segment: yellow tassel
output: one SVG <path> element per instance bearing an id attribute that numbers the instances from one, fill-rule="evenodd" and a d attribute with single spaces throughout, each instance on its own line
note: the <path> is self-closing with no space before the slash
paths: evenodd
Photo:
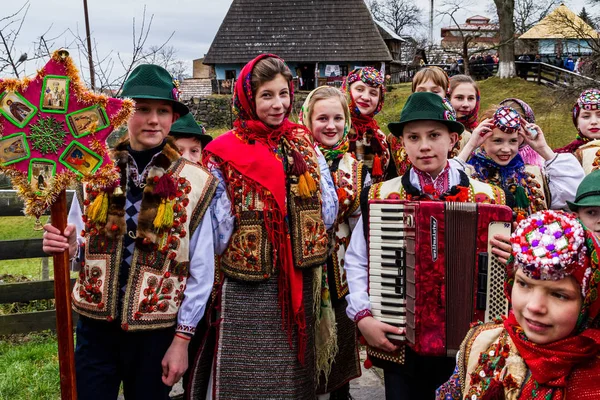
<path id="1" fill-rule="evenodd" d="M 108 196 L 104 192 L 100 192 L 89 207 L 88 206 L 87 212 L 88 218 L 92 221 L 98 223 L 106 223 L 108 212 Z"/>
<path id="2" fill-rule="evenodd" d="M 309 190 L 311 195 L 313 195 L 317 190 L 316 182 L 315 181 L 308 171 L 307 170 L 304 174 L 308 187 Z"/>
<path id="3" fill-rule="evenodd" d="M 307 198 L 311 197 L 311 195 L 305 175 L 304 174 L 299 176 L 298 185 L 298 192 L 299 196 L 303 198 Z"/>
<path id="4" fill-rule="evenodd" d="M 173 209 L 173 205 L 171 201 L 166 200 L 162 200 L 158 208 L 156 216 L 153 222 L 153 225 L 156 230 L 158 230 L 172 227 L 174 218 Z"/>

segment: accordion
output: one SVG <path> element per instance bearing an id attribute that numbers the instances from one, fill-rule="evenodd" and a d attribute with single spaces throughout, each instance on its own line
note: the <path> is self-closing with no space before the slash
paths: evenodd
<path id="1" fill-rule="evenodd" d="M 472 322 L 481 321 L 488 322 L 508 312 L 508 302 L 504 295 L 505 266 L 492 255 L 489 240 L 496 234 L 511 234 L 512 211 L 509 207 L 489 204 L 426 201 L 416 202 L 392 200 L 370 200 L 369 205 L 369 227 L 368 232 L 369 260 L 369 291 L 372 313 L 377 320 L 406 329 L 406 335 L 387 334 L 389 339 L 396 342 L 406 342 L 417 354 L 433 356 L 451 356 L 455 355 Z"/>

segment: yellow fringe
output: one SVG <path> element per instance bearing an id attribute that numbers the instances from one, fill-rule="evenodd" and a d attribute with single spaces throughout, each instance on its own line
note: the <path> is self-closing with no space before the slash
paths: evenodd
<path id="1" fill-rule="evenodd" d="M 308 171 L 307 170 L 304 174 L 308 187 L 309 190 L 312 196 L 317 190 L 316 182 L 315 181 Z"/>
<path id="2" fill-rule="evenodd" d="M 90 220 L 94 222 L 99 223 L 105 224 L 107 219 L 108 213 L 108 197 L 105 192 L 100 192 L 98 195 L 90 205 L 87 210 L 87 214 Z"/>
<path id="3" fill-rule="evenodd" d="M 167 200 L 163 199 L 158 207 L 157 214 L 153 222 L 154 228 L 157 230 L 159 230 L 172 227 L 174 218 L 173 210 L 173 206 L 172 202 Z"/>
<path id="4" fill-rule="evenodd" d="M 307 198 L 311 197 L 311 193 L 306 179 L 304 174 L 299 176 L 298 185 L 298 192 L 299 196 L 303 198 Z"/>

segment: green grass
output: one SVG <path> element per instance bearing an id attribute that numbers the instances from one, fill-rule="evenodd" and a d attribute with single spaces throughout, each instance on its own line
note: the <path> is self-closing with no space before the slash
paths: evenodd
<path id="1" fill-rule="evenodd" d="M 25 335 L 17 339 L 20 344 L 16 345 L 15 340 L 0 340 L 0 400 L 29 400 L 33 399 L 46 400 L 60 399 L 60 386 L 56 336 L 48 333 Z"/>
<path id="2" fill-rule="evenodd" d="M 575 98 L 562 99 L 559 93 L 545 86 L 517 78 L 507 79 L 493 78 L 478 82 L 481 90 L 481 112 L 508 97 L 516 97 L 528 103 L 532 108 L 536 117 L 536 122 L 542 129 L 549 145 L 553 148 L 562 146 L 575 139 L 576 131 L 571 118 L 571 110 Z M 411 92 L 411 83 L 393 85 L 393 90 L 386 94 L 385 105 L 382 111 L 376 118 L 384 131 L 388 132 L 387 123 L 399 120 L 401 110 Z"/>

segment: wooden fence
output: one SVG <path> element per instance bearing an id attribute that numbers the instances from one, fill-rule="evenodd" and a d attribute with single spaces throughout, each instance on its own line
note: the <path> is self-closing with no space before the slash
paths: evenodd
<path id="1" fill-rule="evenodd" d="M 56 329 L 56 317 L 55 310 L 0 315 L 0 335 L 17 334 Z M 6 304 L 50 299 L 54 299 L 54 280 L 42 280 L 32 282 L 0 284 L 0 304 Z M 16 260 L 30 258 L 46 258 L 47 256 L 42 250 L 42 239 L 20 239 L 0 241 L 0 263 L 4 260 Z M 23 203 L 17 197 L 14 190 L 0 190 L 0 216 L 22 216 Z M 68 190 L 66 199 L 70 203 L 74 192 Z M 74 313 L 74 323 L 78 315 Z M 73 278 L 70 285 L 73 286 Z"/>
<path id="2" fill-rule="evenodd" d="M 596 87 L 599 83 L 599 82 L 589 77 L 572 72 L 556 66 L 545 63 L 537 62 L 523 62 L 515 61 L 517 76 L 527 80 L 533 80 L 539 84 L 543 84 L 555 86 L 569 87 L 574 86 L 581 87 L 585 86 Z"/>

